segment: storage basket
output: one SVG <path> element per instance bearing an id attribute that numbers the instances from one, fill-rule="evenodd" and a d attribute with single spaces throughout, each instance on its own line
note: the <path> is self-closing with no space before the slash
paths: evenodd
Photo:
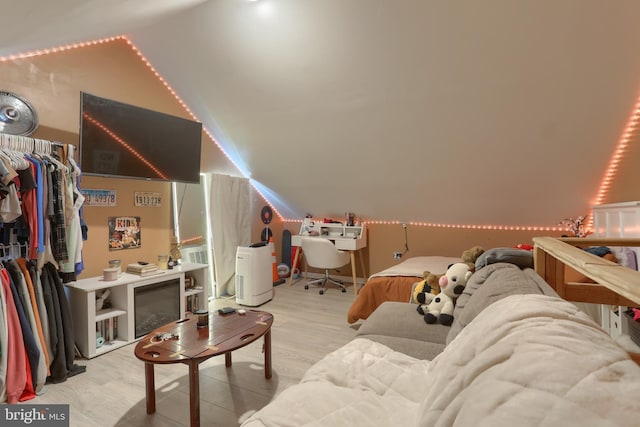
<path id="1" fill-rule="evenodd" d="M 630 337 L 634 343 L 640 346 L 640 321 L 633 321 L 633 312 L 630 308 L 624 312 L 624 314 L 629 327 L 629 333 Z"/>

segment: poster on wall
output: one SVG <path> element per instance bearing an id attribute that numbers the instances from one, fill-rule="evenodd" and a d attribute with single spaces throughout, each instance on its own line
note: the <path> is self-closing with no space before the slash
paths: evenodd
<path id="1" fill-rule="evenodd" d="M 108 221 L 109 235 L 109 250 L 119 250 L 137 248 L 141 246 L 140 217 L 130 216 L 132 217 L 109 217 Z"/>

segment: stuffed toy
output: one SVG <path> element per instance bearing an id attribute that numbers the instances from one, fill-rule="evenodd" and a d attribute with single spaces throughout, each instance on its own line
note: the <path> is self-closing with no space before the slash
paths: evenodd
<path id="1" fill-rule="evenodd" d="M 424 271 L 423 276 L 423 280 L 416 282 L 412 285 L 412 289 L 411 298 L 410 302 L 416 304 L 424 304 L 426 299 L 424 294 L 431 294 L 435 296 L 440 292 L 440 288 L 438 282 L 441 276 L 445 274 L 433 274 L 428 271 Z"/>
<path id="2" fill-rule="evenodd" d="M 443 276 L 439 278 L 440 293 L 437 295 L 425 294 L 426 300 L 424 304 L 419 305 L 417 309 L 418 313 L 424 316 L 424 321 L 428 324 L 432 324 L 438 322 L 443 325 L 450 326 L 453 321 L 453 312 L 455 301 L 460 294 L 462 293 L 467 282 L 473 273 L 474 269 L 467 263 L 461 262 L 451 265 Z"/>
<path id="3" fill-rule="evenodd" d="M 461 257 L 462 261 L 470 265 L 471 266 L 475 266 L 475 263 L 478 258 L 481 254 L 485 252 L 483 248 L 479 246 L 475 246 L 471 248 L 464 251 L 463 252 Z"/>

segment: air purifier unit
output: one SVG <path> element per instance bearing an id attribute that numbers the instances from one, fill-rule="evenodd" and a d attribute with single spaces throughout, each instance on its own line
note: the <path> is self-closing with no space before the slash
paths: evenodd
<path id="1" fill-rule="evenodd" d="M 247 247 L 238 247 L 236 255 L 236 273 L 235 280 L 236 302 L 241 305 L 250 306 L 255 307 L 265 303 L 272 299 L 273 295 L 272 266 L 273 262 L 272 253 L 272 248 L 267 244 L 258 243 Z"/>

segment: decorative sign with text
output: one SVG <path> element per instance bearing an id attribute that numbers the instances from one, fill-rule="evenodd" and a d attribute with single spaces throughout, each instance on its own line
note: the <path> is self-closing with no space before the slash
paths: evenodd
<path id="1" fill-rule="evenodd" d="M 161 193 L 155 192 L 134 192 L 134 202 L 135 206 L 142 207 L 161 207 Z"/>
<path id="2" fill-rule="evenodd" d="M 94 206 L 111 207 L 116 206 L 116 190 L 89 189 L 82 189 L 81 192 L 85 198 L 83 206 Z"/>
<path id="3" fill-rule="evenodd" d="M 69 404 L 27 404 L 17 405 L 2 405 L 2 411 L 0 411 L 0 425 L 10 427 L 8 426 L 51 427 L 69 427 L 70 423 L 69 410 Z"/>

